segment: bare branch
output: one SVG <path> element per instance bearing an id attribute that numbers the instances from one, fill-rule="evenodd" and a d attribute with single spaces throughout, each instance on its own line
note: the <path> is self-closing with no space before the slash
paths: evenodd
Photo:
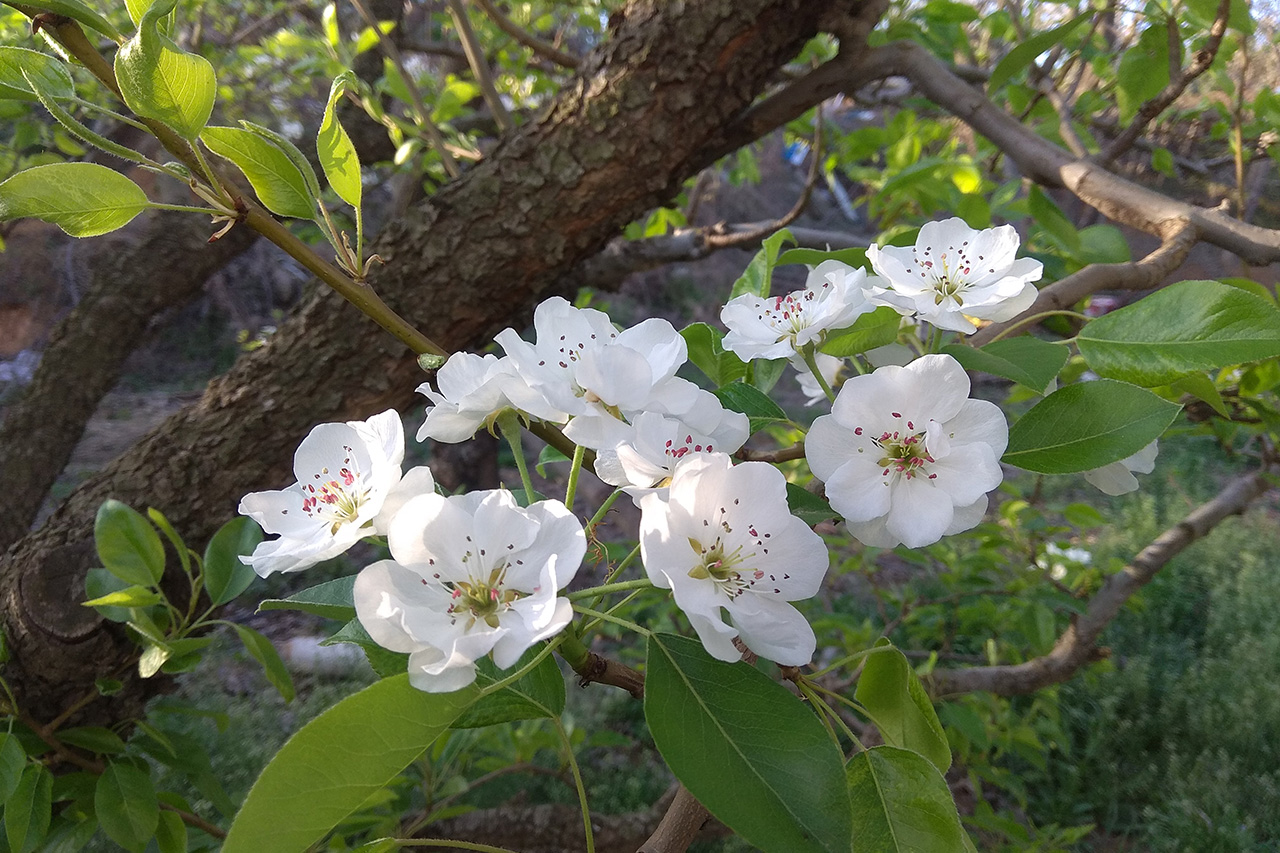
<path id="1" fill-rule="evenodd" d="M 931 694 L 938 696 L 977 691 L 985 691 L 1004 696 L 1030 693 L 1071 678 L 1086 664 L 1105 658 L 1109 652 L 1095 645 L 1103 630 L 1115 619 L 1130 597 L 1146 584 L 1171 560 L 1195 541 L 1205 536 L 1227 517 L 1240 514 L 1272 486 L 1270 477 L 1280 470 L 1273 466 L 1233 481 L 1215 497 L 1159 536 L 1120 571 L 1110 576 L 1089 602 L 1085 612 L 1074 619 L 1048 654 L 1020 664 L 936 670 L 927 678 Z"/>
<path id="2" fill-rule="evenodd" d="M 986 344 L 1027 317 L 1053 311 L 1068 309 L 1084 298 L 1100 290 L 1113 289 L 1144 290 L 1154 288 L 1184 261 L 1196 241 L 1195 229 L 1188 223 L 1171 220 L 1168 234 L 1161 246 L 1140 261 L 1114 264 L 1092 264 L 1041 290 L 1032 305 L 1017 317 L 1005 322 L 988 325 L 969 338 L 969 343 L 976 347 Z"/>
<path id="3" fill-rule="evenodd" d="M 1176 20 L 1172 15 L 1169 19 L 1169 44 L 1170 81 L 1158 94 L 1141 105 L 1129 126 L 1118 136 L 1098 159 L 1101 165 L 1108 166 L 1132 147 L 1147 125 L 1176 100 L 1193 80 L 1202 75 L 1212 64 L 1220 48 L 1227 26 L 1231 0 L 1220 0 L 1205 46 L 1196 55 L 1191 65 L 1183 70 L 1178 59 L 1181 45 Z"/>
<path id="4" fill-rule="evenodd" d="M 684 786 L 680 785 L 672 802 L 654 832 L 637 851 L 637 853 L 683 853 L 698 835 L 703 826 L 712 817 L 707 809 L 693 797 Z"/>
<path id="5" fill-rule="evenodd" d="M 770 451 L 762 451 L 744 447 L 733 454 L 734 457 L 745 461 L 764 461 L 774 463 L 804 458 L 805 452 L 804 444 L 802 441 L 788 447 Z"/>
<path id="6" fill-rule="evenodd" d="M 608 684 L 625 690 L 637 699 L 644 699 L 644 675 L 625 665 L 590 651 L 585 664 L 574 668 L 579 677 L 580 686 L 585 687 L 592 683 Z"/>
<path id="7" fill-rule="evenodd" d="M 539 55 L 558 65 L 571 69 L 576 69 L 580 62 L 579 57 L 570 54 L 526 31 L 501 12 L 491 0 L 473 0 L 500 29 L 521 44 L 529 48 Z"/>
<path id="8" fill-rule="evenodd" d="M 469 65 L 480 86 L 483 97 L 502 133 L 512 128 L 512 119 L 496 89 L 490 67 L 461 0 L 446 0 L 451 17 L 458 32 Z"/>

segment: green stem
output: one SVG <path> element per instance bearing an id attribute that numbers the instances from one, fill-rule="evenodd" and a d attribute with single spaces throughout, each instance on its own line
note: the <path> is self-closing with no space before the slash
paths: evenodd
<path id="1" fill-rule="evenodd" d="M 575 671 L 579 671 L 586 666 L 590 656 L 590 652 L 580 640 L 576 625 L 571 622 L 560 635 L 561 641 L 559 649 L 561 655 Z"/>
<path id="2" fill-rule="evenodd" d="M 220 215 L 221 212 L 212 208 L 207 208 L 185 205 L 154 202 L 149 202 L 147 207 L 154 209 L 180 211 L 206 214 L 209 215 Z"/>
<path id="3" fill-rule="evenodd" d="M 120 122 L 149 133 L 150 129 L 145 124 L 105 107 L 74 96 L 71 100 L 76 104 L 88 110 L 97 112 L 110 117 Z"/>
<path id="4" fill-rule="evenodd" d="M 1068 316 L 1088 322 L 1091 318 L 1081 313 L 1068 310 L 1052 310 L 1034 314 L 1013 323 L 990 340 L 988 344 L 993 343 L 1002 339 L 1023 326 L 1034 323 L 1051 316 Z"/>
<path id="5" fill-rule="evenodd" d="M 600 524 L 604 516 L 623 492 L 619 489 L 611 493 L 604 501 L 596 512 L 589 521 L 587 525 L 587 529 L 588 535 L 591 535 L 595 527 Z"/>
<path id="6" fill-rule="evenodd" d="M 565 640 L 563 634 L 547 642 L 534 658 L 527 664 L 516 672 L 494 683 L 483 689 L 481 696 L 493 694 L 520 680 L 532 671 Z"/>
<path id="7" fill-rule="evenodd" d="M 570 593 L 567 597 L 571 602 L 594 596 L 601 597 L 612 592 L 632 590 L 639 590 L 653 588 L 652 582 L 646 578 L 613 583 L 607 583 L 603 585 Z"/>
<path id="8" fill-rule="evenodd" d="M 809 677 L 817 678 L 835 670 L 843 668 L 852 663 L 855 663 L 868 656 L 877 653 L 894 649 L 896 647 L 889 645 L 875 646 L 850 655 L 837 661 L 814 673 Z"/>
<path id="9" fill-rule="evenodd" d="M 928 353 L 938 353 L 941 347 L 944 330 L 939 327 L 934 327 L 929 337 Z"/>
<path id="10" fill-rule="evenodd" d="M 594 841 L 589 808 L 587 797 L 579 766 L 574 755 L 572 744 L 560 718 L 556 717 L 553 722 L 563 744 L 579 798 L 583 819 L 587 853 L 594 853 Z"/>
<path id="11" fill-rule="evenodd" d="M 521 429 L 519 425 L 518 417 L 513 410 L 506 410 L 497 419 L 499 429 L 514 455 L 529 505 L 535 503 L 536 495 L 524 455 L 521 439 Z"/>
<path id="12" fill-rule="evenodd" d="M 613 614 L 619 612 L 645 591 L 644 589 L 636 589 L 609 608 L 608 613 Z M 597 630 L 601 624 L 601 620 L 597 619 L 586 623 L 583 628 L 583 634 L 590 634 Z"/>
<path id="13" fill-rule="evenodd" d="M 629 629 L 647 638 L 651 635 L 650 631 L 633 622 L 615 616 L 610 613 L 598 611 L 580 604 L 573 605 L 575 611 L 584 615 L 591 616 L 597 620 L 610 622 Z"/>
<path id="14" fill-rule="evenodd" d="M 836 396 L 823 376 L 816 362 L 816 352 L 813 344 L 807 344 L 801 350 L 801 354 L 807 367 L 830 402 L 834 403 Z"/>
<path id="15" fill-rule="evenodd" d="M 575 448 L 566 489 L 565 502 L 566 507 L 572 510 L 585 454 L 585 448 L 580 445 Z"/>
<path id="16" fill-rule="evenodd" d="M 839 739 L 839 736 L 833 724 L 848 736 L 852 742 L 857 742 L 850 729 L 839 716 L 813 689 L 810 685 L 803 680 L 796 680 L 796 686 L 801 694 L 820 714 L 835 746 L 843 752 Z"/>
<path id="17" fill-rule="evenodd" d="M 601 588 L 611 587 L 615 580 L 640 553 L 640 546 L 638 543 L 619 564 L 607 575 Z M 606 593 L 599 593 L 589 606 L 594 607 L 598 607 Z"/>

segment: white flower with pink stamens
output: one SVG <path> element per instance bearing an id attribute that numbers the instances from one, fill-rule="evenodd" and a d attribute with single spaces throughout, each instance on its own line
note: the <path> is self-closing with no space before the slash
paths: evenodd
<path id="1" fill-rule="evenodd" d="M 830 414 L 816 419 L 805 440 L 806 457 L 814 474 L 825 483 L 828 501 L 844 518 L 851 533 L 866 545 L 921 547 L 978 524 L 987 507 L 987 494 L 1003 480 L 999 460 L 1007 445 L 1008 427 L 1000 408 L 987 401 L 968 399 L 970 383 L 959 362 L 947 355 L 926 355 L 904 367 L 888 366 L 845 380 Z"/>
<path id="2" fill-rule="evenodd" d="M 404 452 L 403 428 L 398 412 L 391 409 L 362 422 L 332 423 L 317 425 L 297 448 L 293 467 L 298 482 L 285 490 L 250 493 L 241 500 L 238 511 L 256 521 L 268 534 L 279 534 L 279 538 L 261 542 L 251 556 L 240 558 L 263 577 L 275 572 L 296 572 L 341 554 L 362 538 L 385 530 L 384 504 L 402 505 L 404 496 L 391 497 L 401 482 L 401 464 Z M 425 468 L 411 470 L 403 482 L 415 490 L 432 490 L 435 484 Z"/>
<path id="3" fill-rule="evenodd" d="M 733 453 L 745 443 L 749 432 L 749 422 L 746 415 L 722 408 L 713 395 L 707 395 L 716 404 L 718 411 L 714 425 L 705 431 L 692 427 L 682 420 L 652 412 L 644 412 L 635 417 L 632 424 L 620 426 L 620 434 L 612 446 L 598 452 L 595 467 L 596 474 L 606 483 L 623 488 L 636 499 L 653 488 L 662 486 L 670 479 L 677 463 L 691 455 L 715 453 Z"/>
<path id="4" fill-rule="evenodd" d="M 791 292 L 782 296 L 761 298 L 752 294 L 745 294 L 729 301 L 722 309 L 720 316 L 728 331 L 722 342 L 724 348 L 735 353 L 741 360 L 790 358 L 811 344 L 819 347 L 830 331 L 848 328 L 861 315 L 875 309 L 876 305 L 868 301 L 868 291 L 877 281 L 868 278 L 864 270 L 853 268 L 836 260 L 827 260 L 811 270 L 804 289 Z"/>
<path id="5" fill-rule="evenodd" d="M 913 247 L 869 246 L 867 256 L 876 274 L 888 284 L 874 289 L 870 297 L 876 304 L 889 305 L 905 315 L 912 314 L 938 328 L 970 334 L 978 329 L 972 318 L 994 321 L 1009 320 L 1030 306 L 1038 293 L 1033 283 L 1042 277 L 1043 265 L 1034 259 L 1015 257 L 1021 240 L 1013 226 L 1004 225 L 979 231 L 971 228 L 959 217 L 924 224 Z"/>
<path id="6" fill-rule="evenodd" d="M 416 434 L 419 443 L 431 439 L 446 443 L 454 443 L 470 440 L 482 425 L 490 425 L 501 412 L 508 409 L 515 409 L 534 419 L 563 423 L 569 416 L 549 405 L 541 394 L 534 392 L 517 372 L 514 363 L 508 358 L 460 352 L 452 354 L 436 375 L 436 391 L 427 383 L 422 383 L 416 390 L 430 399 L 433 405 L 428 409 L 425 422 Z"/>
<path id="7" fill-rule="evenodd" d="M 813 630 L 791 602 L 815 596 L 830 563 L 822 538 L 788 510 L 785 477 L 767 462 L 746 462 L 733 467 L 729 455 L 716 453 L 690 455 L 676 464 L 668 491 L 648 493 L 641 498 L 640 548 L 645 570 L 655 586 L 671 589 L 677 606 L 685 613 L 709 654 L 726 662 L 742 659 L 733 641 L 736 636 L 752 651 L 783 665 L 804 665 L 812 657 L 816 642 Z"/>
<path id="8" fill-rule="evenodd" d="M 574 578 L 586 551 L 586 536 L 580 521 L 560 502 L 548 499 L 522 509 L 507 490 L 490 490 L 449 497 L 432 494 L 413 497 L 391 523 L 388 539 L 393 558 L 366 567 L 356 578 L 353 597 L 358 619 L 372 638 L 385 648 L 409 654 L 410 683 L 426 692 L 452 692 L 475 681 L 475 660 L 489 653 L 500 670 L 511 667 L 532 644 L 560 632 L 573 617 L 569 600 L 556 594 Z"/>

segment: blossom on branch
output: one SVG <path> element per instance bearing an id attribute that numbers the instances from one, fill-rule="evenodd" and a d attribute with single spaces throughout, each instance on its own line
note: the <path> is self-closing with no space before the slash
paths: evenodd
<path id="1" fill-rule="evenodd" d="M 1083 473 L 1085 480 L 1107 495 L 1116 496 L 1136 491 L 1140 486 L 1135 474 L 1148 474 L 1153 471 L 1158 451 L 1158 442 L 1153 441 L 1140 451 L 1126 458 Z"/>
<path id="2" fill-rule="evenodd" d="M 455 443 L 469 440 L 482 425 L 489 425 L 503 410 L 514 409 L 536 419 L 563 424 L 568 415 L 551 406 L 542 395 L 533 391 L 519 375 L 513 362 L 508 358 L 459 352 L 452 355 L 436 374 L 436 391 L 426 382 L 415 389 L 429 398 L 434 405 L 428 409 L 426 419 L 416 436 L 420 442 L 430 439 L 446 443 Z"/>
<path id="3" fill-rule="evenodd" d="M 923 225 L 913 247 L 869 246 L 867 256 L 876 274 L 888 284 L 874 289 L 870 298 L 877 304 L 890 305 L 904 315 L 913 314 L 938 328 L 970 334 L 978 330 L 971 318 L 994 321 L 1009 320 L 1030 306 L 1038 294 L 1033 282 L 1040 279 L 1044 266 L 1036 259 L 1015 257 L 1021 240 L 1011 224 L 979 231 L 971 228 L 960 218 L 952 218 Z"/>
<path id="4" fill-rule="evenodd" d="M 865 271 L 834 260 L 821 262 L 810 271 L 804 288 L 778 297 L 760 297 L 753 294 L 745 294 L 729 301 L 721 310 L 720 316 L 728 331 L 722 342 L 723 347 L 743 360 L 791 358 L 808 345 L 820 346 L 829 332 L 850 327 L 859 315 L 873 311 L 877 305 L 868 301 L 868 294 L 875 280 L 868 278 Z"/>
<path id="5" fill-rule="evenodd" d="M 409 500 L 390 525 L 389 544 L 393 559 L 377 562 L 363 569 L 355 581 L 354 602 L 360 623 L 377 643 L 391 650 L 408 653 L 410 682 L 426 692 L 452 692 L 475 681 L 475 660 L 489 653 L 500 669 L 510 668 L 532 644 L 560 632 L 573 617 L 569 599 L 556 596 L 574 577 L 586 552 L 586 537 L 581 523 L 560 501 L 546 500 L 522 509 L 507 490 L 491 490 L 450 497 L 428 493 Z"/>
<path id="6" fill-rule="evenodd" d="M 689 457 L 676 464 L 668 493 L 652 492 L 641 497 L 640 547 L 645 570 L 655 586 L 671 589 L 676 603 L 686 615 L 709 654 L 721 660 L 737 661 L 742 655 L 732 641 L 738 636 L 751 651 L 784 665 L 803 665 L 811 659 L 817 643 L 812 628 L 791 602 L 815 596 L 828 567 L 828 553 L 821 537 L 788 510 L 783 473 L 765 462 L 748 462 L 733 466 L 728 455 L 716 453 Z"/>
<path id="7" fill-rule="evenodd" d="M 618 422 L 619 436 L 596 454 L 595 473 L 606 483 L 623 488 L 635 498 L 651 489 L 664 486 L 670 479 L 677 464 L 682 460 L 698 454 L 733 453 L 745 443 L 749 432 L 749 420 L 746 415 L 725 409 L 713 395 L 707 394 L 716 407 L 714 418 L 695 418 L 705 430 L 691 426 L 683 420 L 653 412 L 640 413 L 629 426 Z"/>
<path id="8" fill-rule="evenodd" d="M 845 381 L 829 415 L 817 418 L 805 439 L 805 455 L 815 476 L 825 483 L 829 504 L 843 516 L 850 532 L 864 544 L 879 547 L 920 547 L 977 525 L 987 508 L 987 494 L 1003 480 L 999 460 L 1007 445 L 1008 427 L 1000 408 L 987 401 L 968 399 L 970 384 L 964 369 L 949 355 L 926 355 L 904 367 L 890 366 Z"/>
<path id="9" fill-rule="evenodd" d="M 316 426 L 297 448 L 293 469 L 298 482 L 284 490 L 249 493 L 240 502 L 238 512 L 255 520 L 266 532 L 280 537 L 260 543 L 250 556 L 240 558 L 264 578 L 272 573 L 299 571 L 343 553 L 361 538 L 383 530 L 387 519 L 381 516 L 385 504 L 401 480 L 401 464 L 404 452 L 403 428 L 399 414 L 391 409 L 362 422 L 330 423 Z M 413 469 L 412 488 L 430 490 L 434 485 L 425 469 Z"/>

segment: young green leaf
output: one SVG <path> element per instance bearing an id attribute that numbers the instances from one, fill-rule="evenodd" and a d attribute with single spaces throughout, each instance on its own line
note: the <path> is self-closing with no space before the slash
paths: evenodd
<path id="1" fill-rule="evenodd" d="M 837 517 L 837 513 L 832 509 L 827 501 L 797 484 L 790 482 L 786 482 L 786 494 L 788 506 L 792 514 L 801 519 L 811 526 Z"/>
<path id="2" fill-rule="evenodd" d="M 203 559 L 205 588 L 213 604 L 218 605 L 227 603 L 236 597 L 248 587 L 255 577 L 253 568 L 243 563 L 239 557 L 250 555 L 263 538 L 261 528 L 248 517 L 239 517 L 224 524 L 213 536 L 208 544 Z"/>
<path id="3" fill-rule="evenodd" d="M 786 413 L 762 391 L 739 380 L 728 384 L 714 392 L 726 409 L 748 415 L 749 431 L 754 433 L 768 424 L 787 420 Z"/>
<path id="4" fill-rule="evenodd" d="M 23 771 L 15 791 L 4 804 L 4 823 L 9 849 L 15 853 L 25 853 L 37 849 L 48 832 L 51 820 L 53 776 L 42 764 L 29 764 Z"/>
<path id="5" fill-rule="evenodd" d="M 814 713 L 786 689 L 746 663 L 730 664 L 711 658 L 697 641 L 656 632 L 649 637 L 644 705 L 646 718 L 658 750 L 677 777 L 704 806 L 749 843 L 768 850 L 802 853 L 809 851 L 848 851 L 851 834 L 850 807 L 844 784 L 842 755 Z"/>
<path id="6" fill-rule="evenodd" d="M 1018 420 L 1010 430 L 1008 447 L 1001 461 L 1027 470 L 1049 474 L 1077 473 L 1094 469 L 1130 456 L 1158 438 L 1173 421 L 1181 407 L 1146 390 L 1123 382 L 1103 379 L 1064 387 L 1043 399 Z"/>
<path id="7" fill-rule="evenodd" d="M 766 394 L 775 386 L 785 372 L 788 365 L 788 359 L 779 358 L 770 360 L 762 359 L 755 359 L 749 364 L 746 382 L 753 387 Z"/>
<path id="8" fill-rule="evenodd" d="M 410 686 L 407 673 L 378 682 L 338 703 L 300 729 L 268 764 L 251 789 L 224 842 L 223 853 L 302 853 L 422 754 L 479 695 L 475 686 L 444 694 L 425 693 Z"/>
<path id="9" fill-rule="evenodd" d="M 874 348 L 894 343 L 897 339 L 902 317 L 893 307 L 883 306 L 859 316 L 849 328 L 832 333 L 820 348 L 821 352 L 832 356 L 845 357 L 863 353 Z"/>
<path id="10" fill-rule="evenodd" d="M 317 199 L 311 195 L 306 177 L 283 150 L 271 142 L 250 130 L 228 127 L 207 127 L 200 135 L 200 139 L 211 151 L 232 162 L 245 174 L 262 204 L 274 213 L 282 216 L 301 219 L 313 219 L 316 215 Z"/>
<path id="11" fill-rule="evenodd" d="M 69 18 L 106 35 L 117 43 L 123 39 L 122 34 L 104 17 L 79 0 L 23 0 L 23 6 Z"/>
<path id="12" fill-rule="evenodd" d="M 111 762 L 99 778 L 94 795 L 94 811 L 105 834 L 126 850 L 141 852 L 155 834 L 159 821 L 160 810 L 154 786 L 148 772 L 129 762 Z"/>
<path id="13" fill-rule="evenodd" d="M 335 107 L 336 103 L 352 80 L 351 72 L 346 72 L 333 80 L 317 139 L 317 151 L 320 163 L 330 185 L 338 196 L 354 208 L 360 209 L 362 198 L 362 178 L 358 154 L 349 136 L 337 118 Z"/>
<path id="14" fill-rule="evenodd" d="M 209 121 L 217 90 L 216 76 L 212 65 L 201 56 L 183 51 L 171 40 L 159 32 L 159 20 L 173 9 L 177 0 L 158 0 L 143 15 L 138 24 L 138 33 L 120 48 L 115 57 L 114 70 L 124 101 L 137 115 L 163 122 L 188 140 L 194 140 Z"/>
<path id="15" fill-rule="evenodd" d="M 995 92 L 1014 75 L 1031 64 L 1038 56 L 1056 45 L 1064 42 L 1073 31 L 1090 18 L 1092 14 L 1080 14 L 1064 23 L 1022 41 L 1000 60 L 992 72 L 987 84 L 987 92 Z"/>
<path id="16" fill-rule="evenodd" d="M 353 587 L 356 576 L 352 575 L 322 583 L 297 593 L 286 599 L 268 599 L 261 602 L 257 612 L 276 610 L 297 610 L 337 621 L 348 622 L 356 617 L 353 599 Z"/>
<path id="17" fill-rule="evenodd" d="M 776 267 L 788 264 L 803 264 L 810 267 L 815 267 L 826 260 L 836 260 L 854 268 L 866 267 L 867 250 L 863 247 L 855 247 L 832 251 L 806 248 L 789 249 L 779 255 L 776 262 Z"/>
<path id="18" fill-rule="evenodd" d="M 563 675 L 550 654 L 520 680 L 495 693 L 481 697 L 476 703 L 464 711 L 453 724 L 452 728 L 477 728 L 518 720 L 558 717 L 563 711 L 566 697 Z M 500 671 L 488 656 L 476 661 L 478 687 L 484 689 L 526 665 L 544 646 L 538 644 L 528 650 L 509 671 Z"/>
<path id="19" fill-rule="evenodd" d="M 124 589 L 111 592 L 84 602 L 82 606 L 95 607 L 113 607 L 120 608 L 145 607 L 162 603 L 164 599 L 157 591 L 140 586 L 132 585 Z"/>
<path id="20" fill-rule="evenodd" d="M 9 733 L 0 733 L 0 804 L 5 803 L 17 788 L 26 764 L 26 755 L 17 737 Z"/>
<path id="21" fill-rule="evenodd" d="M 696 366 L 717 386 L 724 386 L 744 378 L 747 373 L 747 365 L 733 353 L 725 350 L 722 345 L 723 333 L 705 323 L 692 323 L 680 332 L 686 342 L 690 361 Z"/>
<path id="22" fill-rule="evenodd" d="M 46 164 L 19 172 L 0 184 L 0 221 L 30 217 L 53 223 L 73 237 L 98 236 L 121 228 L 151 205 L 141 188 L 128 178 L 100 164 L 80 162 Z"/>
<path id="23" fill-rule="evenodd" d="M 784 242 L 795 243 L 794 238 L 789 230 L 781 229 L 763 241 L 762 246 L 742 274 L 735 282 L 731 290 L 730 299 L 746 294 L 752 294 L 763 297 L 770 293 L 772 272 L 776 264 L 780 249 Z"/>
<path id="24" fill-rule="evenodd" d="M 302 175 L 311 197 L 319 200 L 321 193 L 321 188 L 313 168 L 300 149 L 288 138 L 266 127 L 242 119 L 240 123 L 243 128 L 259 136 L 278 147 L 298 169 Z"/>
<path id="25" fill-rule="evenodd" d="M 43 91 L 53 98 L 71 98 L 74 94 L 74 83 L 65 65 L 55 58 L 40 52 L 18 47 L 0 46 L 0 99 L 13 99 L 29 101 L 38 101 L 38 92 Z"/>
<path id="26" fill-rule="evenodd" d="M 177 554 L 184 574 L 188 572 L 190 568 L 191 555 L 185 543 L 162 512 L 152 506 L 147 509 L 147 517 L 167 538 Z"/>
<path id="27" fill-rule="evenodd" d="M 262 665 L 269 681 L 288 703 L 294 698 L 295 692 L 291 677 L 276 649 L 269 639 L 255 630 L 235 623 L 233 627 L 247 651 Z"/>
<path id="28" fill-rule="evenodd" d="M 107 570 L 102 568 L 93 568 L 86 573 L 85 586 L 85 593 L 88 600 L 99 599 L 113 593 L 129 588 L 130 584 L 118 578 Z M 107 620 L 120 623 L 128 622 L 132 617 L 129 608 L 100 605 L 96 607 L 98 613 Z"/>
<path id="29" fill-rule="evenodd" d="M 110 498 L 100 506 L 95 519 L 94 536 L 98 556 L 104 567 L 119 579 L 133 585 L 152 586 L 158 583 L 163 573 L 165 560 L 163 545 L 154 527 L 139 513 L 119 501 Z"/>
<path id="30" fill-rule="evenodd" d="M 887 651 L 877 651 L 867 657 L 856 688 L 855 697 L 872 717 L 887 744 L 912 750 L 924 756 L 943 773 L 950 767 L 952 755 L 945 733 L 930 700 L 902 652 L 894 648 Z M 881 648 L 892 645 L 883 637 L 876 645 Z"/>
<path id="31" fill-rule="evenodd" d="M 852 853 L 955 853 L 966 848 L 966 837 L 947 783 L 935 766 L 916 752 L 892 746 L 877 746 L 856 755 L 847 764 L 847 781 L 853 812 Z"/>
<path id="32" fill-rule="evenodd" d="M 1011 380 L 1039 394 L 1045 393 L 1066 363 L 1070 355 L 1068 347 L 1029 336 L 1022 336 L 993 342 L 979 349 L 958 344 L 950 344 L 942 348 L 942 352 L 951 355 L 966 369 L 980 371 Z"/>
<path id="33" fill-rule="evenodd" d="M 1167 384 L 1189 373 L 1276 357 L 1280 352 L 1280 308 L 1248 291 L 1213 281 L 1183 281 L 1155 292 L 1135 303 L 1093 320 L 1078 335 L 1079 350 L 1094 371 L 1104 376 L 1146 386 Z"/>
<path id="34" fill-rule="evenodd" d="M 358 619 L 354 617 L 332 635 L 321 642 L 323 646 L 339 644 L 348 644 L 357 646 L 363 651 L 370 666 L 379 677 L 386 678 L 405 673 L 408 668 L 408 654 L 391 651 L 381 646 L 373 640 Z"/>

